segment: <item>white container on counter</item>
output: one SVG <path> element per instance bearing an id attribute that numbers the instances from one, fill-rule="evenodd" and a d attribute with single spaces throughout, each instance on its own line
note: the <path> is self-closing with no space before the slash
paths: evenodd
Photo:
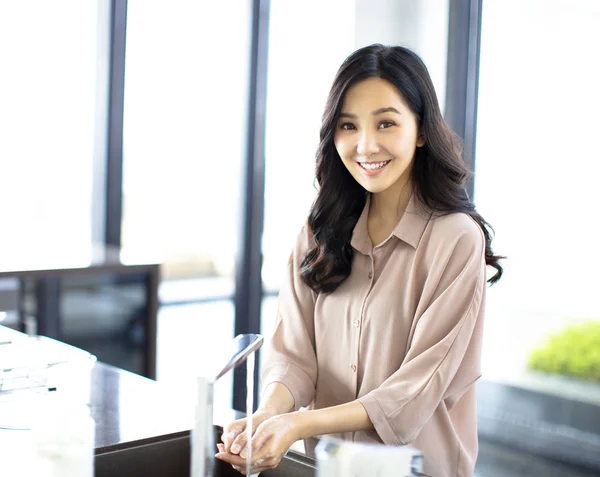
<path id="1" fill-rule="evenodd" d="M 62 477 L 66 476 L 87 477 L 94 477 L 95 423 L 90 414 L 90 410 L 88 404 L 62 395 L 58 392 L 50 392 L 41 402 L 36 410 L 31 430 L 33 451 L 31 456 L 35 461 L 37 475 L 41 477 Z"/>
<path id="2" fill-rule="evenodd" d="M 377 444 L 351 442 L 328 438 L 322 438 L 316 448 L 317 472 L 317 477 L 416 477 L 420 476 L 422 471 L 422 454 L 416 449 L 406 446 L 388 446 Z"/>
<path id="3" fill-rule="evenodd" d="M 90 415 L 91 383 L 91 370 L 96 360 L 95 356 L 76 348 L 45 337 L 26 336 L 16 332 L 8 332 L 0 326 L 0 476 L 5 477 L 94 477 L 95 423 Z"/>
<path id="4" fill-rule="evenodd" d="M 0 476 L 5 477 L 94 477 L 95 423 L 91 416 L 88 405 L 78 400 L 51 391 L 27 393 L 23 392 L 8 397 L 3 395 L 0 401 Z"/>

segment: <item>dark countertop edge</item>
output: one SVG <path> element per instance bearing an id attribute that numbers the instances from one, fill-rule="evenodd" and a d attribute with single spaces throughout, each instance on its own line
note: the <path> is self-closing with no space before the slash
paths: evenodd
<path id="1" fill-rule="evenodd" d="M 301 463 L 303 465 L 311 467 L 316 470 L 317 469 L 316 464 L 316 460 L 313 458 L 307 455 L 293 450 L 289 450 L 285 457 L 287 459 Z"/>
<path id="2" fill-rule="evenodd" d="M 95 450 L 95 455 L 99 455 L 116 452 L 135 447 L 139 447 L 169 440 L 183 439 L 187 439 L 190 437 L 191 431 L 188 430 L 147 438 L 140 439 L 102 447 L 97 447 Z M 316 470 L 316 460 L 307 455 L 290 449 L 285 455 L 285 459 L 297 462 L 303 465 L 308 466 Z M 222 430 L 221 426 L 214 426 Z"/>
<path id="3" fill-rule="evenodd" d="M 144 438 L 119 443 L 95 448 L 95 454 L 99 455 L 122 450 L 134 447 L 138 447 L 163 441 L 182 438 L 189 438 L 191 430 L 186 430 L 182 431 Z"/>

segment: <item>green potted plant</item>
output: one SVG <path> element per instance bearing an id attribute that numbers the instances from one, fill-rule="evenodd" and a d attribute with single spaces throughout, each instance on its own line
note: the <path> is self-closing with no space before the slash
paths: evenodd
<path id="1" fill-rule="evenodd" d="M 566 376 L 588 381 L 600 382 L 600 320 L 591 320 L 580 323 L 570 325 L 560 332 L 550 335 L 544 344 L 533 350 L 528 359 L 528 368 L 535 371 Z"/>

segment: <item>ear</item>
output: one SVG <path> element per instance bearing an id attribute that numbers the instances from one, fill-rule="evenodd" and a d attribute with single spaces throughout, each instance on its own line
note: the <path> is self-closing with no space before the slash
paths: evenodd
<path id="1" fill-rule="evenodd" d="M 422 147 L 425 143 L 425 137 L 423 135 L 419 135 L 417 139 L 416 146 L 418 147 Z"/>

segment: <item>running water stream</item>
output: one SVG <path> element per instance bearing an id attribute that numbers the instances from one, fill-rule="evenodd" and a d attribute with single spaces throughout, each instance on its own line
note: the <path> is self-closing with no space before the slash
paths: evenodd
<path id="1" fill-rule="evenodd" d="M 255 358 L 255 354 L 254 352 L 247 356 L 247 387 L 246 410 L 247 419 L 246 436 L 247 437 L 246 442 L 246 476 L 251 477 L 252 441 L 252 430 L 253 426 L 252 422 L 254 401 L 253 399 L 254 395 L 254 378 Z"/>

